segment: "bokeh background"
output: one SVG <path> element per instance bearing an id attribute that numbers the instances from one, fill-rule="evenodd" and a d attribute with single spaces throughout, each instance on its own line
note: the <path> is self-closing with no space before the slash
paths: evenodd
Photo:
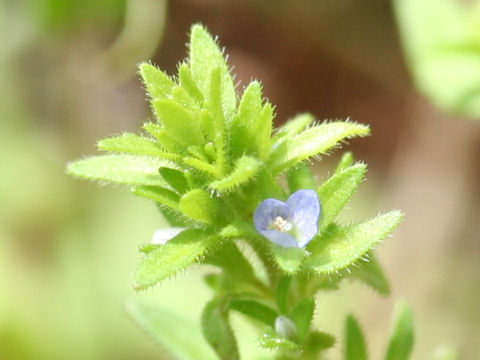
<path id="1" fill-rule="evenodd" d="M 184 54 L 190 24 L 201 21 L 226 47 L 241 90 L 253 77 L 263 81 L 265 94 L 276 107 L 277 126 L 299 112 L 310 111 L 320 119 L 348 118 L 371 125 L 373 136 L 350 142 L 357 159 L 369 163 L 369 175 L 343 217 L 349 221 L 365 219 L 392 208 L 403 209 L 408 216 L 398 231 L 378 248 L 379 257 L 392 283 L 392 296 L 384 299 L 360 284 L 344 282 L 341 291 L 318 296 L 317 327 L 338 334 L 340 341 L 330 353 L 332 359 L 340 358 L 344 313 L 355 312 L 366 330 L 372 359 L 380 359 L 386 344 L 394 300 L 405 297 L 415 311 L 417 331 L 413 359 L 448 359 L 441 354 L 456 348 L 462 359 L 480 359 L 480 123 L 473 104 L 466 113 L 429 89 L 453 92 L 465 67 L 448 62 L 429 77 L 436 81 L 425 87 L 416 69 L 419 55 L 411 45 L 422 32 L 408 29 L 413 14 L 429 14 L 432 34 L 445 36 L 457 45 L 465 23 L 457 18 L 452 30 L 441 17 L 455 13 L 403 11 L 402 0 L 325 0 L 269 1 L 247 0 L 47 0 L 0 0 L 0 360 L 53 359 L 166 359 L 170 357 L 131 321 L 123 309 L 126 298 L 146 298 L 195 318 L 209 294 L 202 281 L 202 271 L 196 268 L 151 290 L 136 295 L 130 287 L 130 275 L 136 264 L 138 245 L 149 241 L 154 230 L 165 224 L 154 205 L 129 194 L 127 189 L 102 187 L 65 176 L 66 162 L 96 152 L 96 139 L 127 131 L 136 131 L 151 115 L 135 68 L 139 61 L 151 60 L 172 75 Z M 472 35 L 470 48 L 452 46 L 447 55 L 457 51 L 471 55 L 470 67 L 480 60 L 480 18 L 471 16 L 476 1 L 449 1 L 470 16 L 467 23 Z M 338 158 L 338 153 L 316 166 L 319 181 L 325 180 Z M 479 94 L 480 77 L 467 75 L 475 87 L 468 100 Z"/>

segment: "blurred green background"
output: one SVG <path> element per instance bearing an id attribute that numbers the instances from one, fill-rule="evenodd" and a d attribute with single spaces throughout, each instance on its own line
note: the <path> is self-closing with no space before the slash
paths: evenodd
<path id="1" fill-rule="evenodd" d="M 393 296 L 385 300 L 359 284 L 344 283 L 340 292 L 320 294 L 316 322 L 320 329 L 342 336 L 343 316 L 348 310 L 357 314 L 367 331 L 371 354 L 381 354 L 386 341 L 394 298 L 405 297 L 412 305 L 416 314 L 417 336 L 413 359 L 438 359 L 443 346 L 455 346 L 463 359 L 480 359 L 480 188 L 480 123 L 437 111 L 413 86 L 418 83 L 411 45 L 416 33 L 406 31 L 405 12 L 395 22 L 393 4 L 382 0 L 301 0 L 297 1 L 211 0 L 129 0 L 0 0 L 0 165 L 0 360 L 49 359 L 169 359 L 168 355 L 127 317 L 123 305 L 129 297 L 143 298 L 195 318 L 209 295 L 198 267 L 145 293 L 135 294 L 130 286 L 130 274 L 135 266 L 138 245 L 149 241 L 154 230 L 165 224 L 154 205 L 130 195 L 126 189 L 102 187 L 70 178 L 64 172 L 66 162 L 95 152 L 96 139 L 125 131 L 137 131 L 150 114 L 142 87 L 136 75 L 136 64 L 150 59 L 171 74 L 185 54 L 185 43 L 190 24 L 201 21 L 226 46 L 240 89 L 252 78 L 263 80 L 266 96 L 276 105 L 277 125 L 299 112 L 310 111 L 320 119 L 349 117 L 372 126 L 373 137 L 353 141 L 348 148 L 369 165 L 369 177 L 344 215 L 346 222 L 363 219 L 390 208 L 402 208 L 408 216 L 400 229 L 377 250 L 392 282 Z M 453 89 L 449 64 L 434 75 L 433 88 Z M 327 179 L 338 153 L 317 166 L 319 182 Z M 415 82 L 411 80 L 400 43 L 404 45 Z M 331 359 L 339 358 L 343 346 L 339 343 L 331 353 Z M 393 1 L 398 11 L 406 0 Z M 254 342 L 255 334 L 244 332 Z"/>

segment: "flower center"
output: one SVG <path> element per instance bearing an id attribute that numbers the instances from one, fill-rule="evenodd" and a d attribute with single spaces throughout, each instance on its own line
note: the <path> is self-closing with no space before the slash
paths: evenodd
<path id="1" fill-rule="evenodd" d="M 287 232 L 291 230 L 292 228 L 292 224 L 280 216 L 277 216 L 274 221 L 273 224 L 274 229 L 281 232 Z"/>

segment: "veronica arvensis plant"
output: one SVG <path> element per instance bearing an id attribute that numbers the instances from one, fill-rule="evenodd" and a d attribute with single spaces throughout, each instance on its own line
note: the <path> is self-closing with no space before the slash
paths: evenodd
<path id="1" fill-rule="evenodd" d="M 141 248 L 141 259 L 134 275 L 134 287 L 139 290 L 150 287 L 195 263 L 213 265 L 222 270 L 205 278 L 213 293 L 212 300 L 206 304 L 202 316 L 202 329 L 205 338 L 219 359 L 238 360 L 241 354 L 229 320 L 229 313 L 233 310 L 244 315 L 259 327 L 259 346 L 271 351 L 271 357 L 280 359 L 317 359 L 335 344 L 335 337 L 315 330 L 312 324 L 316 292 L 335 286 L 345 277 L 358 279 L 385 295 L 389 293 L 388 283 L 373 254 L 373 248 L 396 228 L 403 218 L 401 211 L 391 211 L 362 223 L 344 226 L 336 222 L 336 217 L 363 181 L 367 166 L 360 162 L 355 163 L 351 153 L 345 154 L 330 178 L 322 184 L 316 184 L 306 161 L 329 153 L 347 139 L 369 135 L 369 126 L 347 121 L 316 122 L 310 114 L 297 115 L 277 130 L 273 128 L 274 108 L 263 96 L 260 82 L 252 81 L 239 96 L 224 56 L 217 44 L 201 25 L 194 25 L 191 31 L 188 60 L 179 64 L 177 76 L 170 76 L 148 63 L 140 64 L 140 73 L 149 97 L 155 120 L 144 124 L 144 134 L 128 133 L 99 141 L 98 148 L 108 154 L 86 158 L 69 164 L 68 171 L 75 176 L 113 183 L 128 184 L 135 195 L 154 201 L 173 228 L 158 231 L 151 242 Z M 189 337 L 187 347 L 183 346 L 185 326 L 158 308 L 135 303 L 128 308 L 135 319 L 158 338 L 161 343 L 182 359 L 210 359 L 213 354 Z M 387 359 L 401 359 L 394 356 L 400 351 L 408 356 L 411 348 L 411 315 L 407 307 L 402 307 L 392 341 L 402 345 L 390 347 Z M 348 317 L 345 359 L 364 359 L 362 353 L 351 350 L 364 344 L 363 336 L 353 317 Z M 267 278 L 258 277 L 257 266 L 266 268 Z M 248 254 L 254 254 L 261 264 L 253 261 Z M 195 345 L 195 352 L 186 351 Z"/>

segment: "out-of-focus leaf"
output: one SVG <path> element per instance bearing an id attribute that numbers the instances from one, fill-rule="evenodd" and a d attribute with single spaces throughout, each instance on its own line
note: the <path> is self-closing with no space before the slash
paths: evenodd
<path id="1" fill-rule="evenodd" d="M 204 339 L 197 321 L 187 319 L 170 311 L 134 300 L 130 300 L 126 305 L 126 309 L 128 314 L 161 345 L 177 358 L 181 360 L 211 360 L 215 358 L 215 354 L 210 348 Z"/>
<path id="2" fill-rule="evenodd" d="M 239 360 L 240 358 L 235 338 L 229 323 L 228 314 L 228 306 L 223 299 L 212 299 L 206 306 L 202 314 L 202 328 L 205 338 L 215 351 L 221 360 Z"/>
<path id="3" fill-rule="evenodd" d="M 321 237 L 316 238 L 309 244 L 308 249 L 312 254 L 303 262 L 306 269 L 320 273 L 327 273 L 343 269 L 352 264 L 365 254 L 393 231 L 403 219 L 404 215 L 399 211 L 391 211 L 366 222 L 345 227 L 341 227 L 334 225 L 327 228 Z"/>
<path id="4" fill-rule="evenodd" d="M 414 334 L 413 313 L 411 309 L 405 301 L 402 301 L 396 304 L 394 319 L 394 326 L 391 335 L 387 351 L 385 356 L 385 360 L 409 360 L 411 352 L 413 348 L 414 338 Z"/>
<path id="5" fill-rule="evenodd" d="M 290 275 L 288 275 L 283 277 L 280 281 L 277 286 L 276 293 L 276 300 L 279 310 L 283 313 L 288 313 L 289 290 L 292 278 Z"/>
<path id="6" fill-rule="evenodd" d="M 344 140 L 354 137 L 361 136 L 365 136 L 369 134 L 369 128 L 368 126 L 351 122 L 330 122 L 308 128 L 297 135 L 286 137 L 272 152 L 268 160 L 269 164 L 272 168 L 274 173 L 278 173 L 293 166 L 299 162 L 306 160 L 312 156 L 325 154 Z"/>
<path id="7" fill-rule="evenodd" d="M 167 184 L 157 171 L 161 167 L 175 168 L 175 165 L 169 161 L 153 157 L 145 156 L 123 155 L 103 155 L 101 156 L 94 156 L 72 162 L 68 164 L 67 171 L 72 175 L 88 179 L 114 183 L 127 184 L 157 186 L 166 186 Z"/>
<path id="8" fill-rule="evenodd" d="M 270 307 L 266 305 L 253 300 L 232 300 L 229 304 L 230 308 L 237 311 L 242 313 L 252 318 L 260 321 L 273 328 L 275 320 L 278 315 L 276 311 Z"/>
<path id="9" fill-rule="evenodd" d="M 333 221 L 351 198 L 363 180 L 367 170 L 367 166 L 362 163 L 358 163 L 335 174 L 319 187 L 317 191 L 322 208 L 322 213 L 320 219 L 320 224 L 319 228 L 320 232 Z"/>
<path id="10" fill-rule="evenodd" d="M 213 242 L 212 237 L 197 229 L 189 229 L 184 231 L 163 245 L 158 245 L 157 249 L 151 250 L 143 256 L 134 274 L 134 281 L 133 285 L 136 290 L 145 289 L 164 279 L 169 277 L 184 269 L 193 263 L 200 260 Z"/>
<path id="11" fill-rule="evenodd" d="M 287 174 L 287 179 L 290 193 L 293 193 L 301 189 L 312 189 L 312 190 L 316 188 L 315 183 L 312 172 L 309 167 L 305 164 L 301 163 L 288 171 Z"/>
<path id="12" fill-rule="evenodd" d="M 354 316 L 350 314 L 346 319 L 346 334 L 345 345 L 344 360 L 368 360 L 368 354 L 366 345 L 363 333 L 357 321 Z"/>
<path id="13" fill-rule="evenodd" d="M 398 0 L 393 3 L 398 26 L 407 61 L 418 89 L 442 110 L 475 118 L 480 118 L 480 49 L 478 42 L 479 7 L 477 2 L 465 2 L 450 0 Z"/>
<path id="14" fill-rule="evenodd" d="M 334 346 L 336 341 L 335 337 L 333 335 L 323 332 L 314 331 L 309 334 L 304 347 L 314 353 L 328 349 Z"/>
<path id="15" fill-rule="evenodd" d="M 371 287 L 375 290 L 382 295 L 390 295 L 390 287 L 389 282 L 376 258 L 372 252 L 371 252 L 365 256 L 369 259 L 366 261 L 361 261 L 359 264 L 359 268 L 353 269 L 351 276 L 363 282 Z"/>
<path id="16" fill-rule="evenodd" d="M 272 247 L 272 253 L 277 263 L 283 271 L 287 273 L 292 274 L 296 273 L 300 268 L 303 260 L 305 256 L 305 250 L 302 248 L 288 248 L 280 246 L 274 245 Z"/>
<path id="17" fill-rule="evenodd" d="M 297 330 L 298 340 L 302 343 L 304 342 L 307 334 L 308 334 L 309 328 L 313 318 L 315 305 L 313 298 L 306 298 L 299 302 L 295 307 L 292 312 L 291 316 L 296 326 Z"/>

